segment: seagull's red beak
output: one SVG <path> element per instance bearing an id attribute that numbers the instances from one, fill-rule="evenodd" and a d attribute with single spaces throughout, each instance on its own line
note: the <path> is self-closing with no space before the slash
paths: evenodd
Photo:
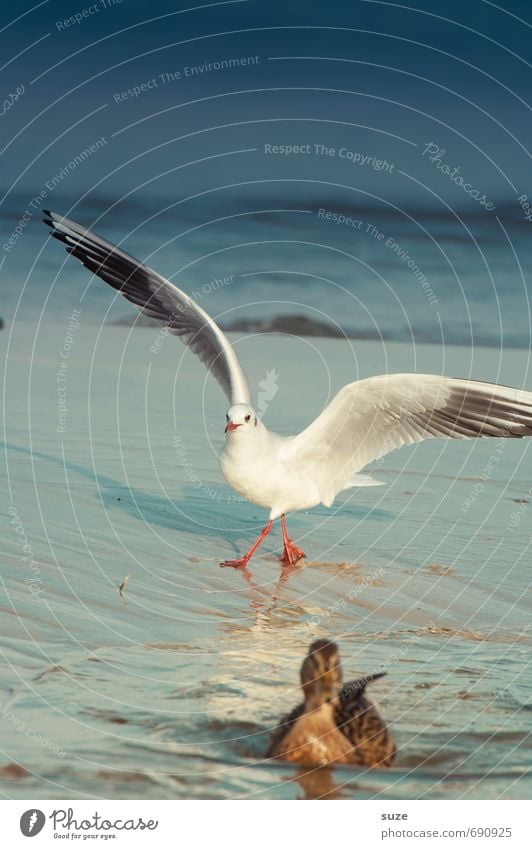
<path id="1" fill-rule="evenodd" d="M 226 434 L 228 431 L 232 431 L 237 429 L 237 428 L 241 426 L 241 424 L 236 424 L 232 422 L 230 422 L 226 425 L 224 433 L 225 432 Z"/>

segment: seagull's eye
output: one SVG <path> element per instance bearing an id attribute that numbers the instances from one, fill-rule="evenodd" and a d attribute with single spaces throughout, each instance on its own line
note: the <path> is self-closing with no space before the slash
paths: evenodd
<path id="1" fill-rule="evenodd" d="M 251 420 L 251 415 L 249 414 L 245 416 L 245 421 L 248 422 Z"/>
<path id="2" fill-rule="evenodd" d="M 226 421 L 229 421 L 229 417 L 227 413 L 226 416 Z"/>

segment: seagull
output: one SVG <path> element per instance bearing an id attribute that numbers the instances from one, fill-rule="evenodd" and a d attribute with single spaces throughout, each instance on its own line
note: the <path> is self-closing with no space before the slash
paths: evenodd
<path id="1" fill-rule="evenodd" d="M 311 645 L 302 666 L 300 676 L 305 700 L 283 719 L 273 733 L 267 756 L 307 766 L 324 766 L 334 764 L 347 764 L 372 767 L 388 767 L 392 765 L 396 754 L 396 746 L 391 734 L 374 705 L 365 695 L 365 686 L 387 674 L 382 672 L 342 685 L 342 671 L 337 645 L 327 640 L 318 640 Z"/>
<path id="2" fill-rule="evenodd" d="M 247 379 L 229 339 L 201 306 L 171 282 L 108 241 L 69 219 L 45 210 L 44 222 L 51 228 L 50 234 L 66 245 L 67 252 L 79 260 L 91 272 L 117 290 L 142 313 L 158 321 L 195 353 L 217 379 L 229 402 L 225 428 L 226 439 L 219 458 L 222 474 L 229 485 L 247 500 L 269 510 L 269 520 L 249 550 L 238 559 L 224 561 L 219 565 L 245 569 L 253 554 L 268 535 L 275 520 L 280 518 L 284 546 L 280 561 L 291 567 L 306 555 L 287 534 L 285 514 L 321 504 L 329 508 L 339 493 L 352 487 L 380 484 L 361 472 L 367 465 L 396 449 L 431 438 L 454 439 L 486 437 L 518 438 L 532 435 L 532 392 L 495 384 L 428 374 L 385 374 L 346 384 L 311 424 L 295 436 L 283 437 L 265 427 L 253 407 Z"/>

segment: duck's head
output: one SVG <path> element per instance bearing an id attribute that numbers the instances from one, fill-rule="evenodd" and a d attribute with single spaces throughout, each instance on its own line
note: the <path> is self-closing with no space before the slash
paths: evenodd
<path id="1" fill-rule="evenodd" d="M 311 645 L 307 656 L 301 668 L 301 681 L 307 707 L 316 708 L 335 699 L 338 695 L 342 682 L 342 672 L 338 649 L 337 645 L 333 642 L 325 640 L 318 640 Z"/>
<path id="2" fill-rule="evenodd" d="M 248 404 L 239 403 L 232 406 L 228 411 L 226 415 L 226 419 L 227 423 L 225 429 L 225 434 L 236 432 L 242 433 L 256 427 L 258 422 L 257 415 L 254 409 Z"/>

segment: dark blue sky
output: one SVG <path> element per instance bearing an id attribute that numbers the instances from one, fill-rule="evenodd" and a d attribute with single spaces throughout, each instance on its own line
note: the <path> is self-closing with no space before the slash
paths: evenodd
<path id="1" fill-rule="evenodd" d="M 385 2 L 314 2 L 250 0 L 212 4 L 146 2 L 106 0 L 52 1 L 4 8 L 1 55 L 10 63 L 2 71 L 2 89 L 7 99 L 23 86 L 25 90 L 2 117 L 3 183 L 12 198 L 30 198 L 65 168 L 69 171 L 54 189 L 54 204 L 63 210 L 81 196 L 117 198 L 132 192 L 132 198 L 179 197 L 231 183 L 249 183 L 258 198 L 287 196 L 291 177 L 317 198 L 336 193 L 336 186 L 345 184 L 391 202 L 441 206 L 440 198 L 454 207 L 478 208 L 478 196 L 493 202 L 513 201 L 522 192 L 532 193 L 530 160 L 532 69 L 532 10 L 527 2 L 506 2 L 503 8 L 483 0 L 464 3 L 435 0 L 411 6 Z M 310 145 L 310 153 L 289 156 L 264 154 L 264 145 Z M 232 59 L 238 66 L 186 76 L 185 68 Z M 68 163 L 103 135 L 105 144 L 73 170 Z M 474 198 L 441 170 L 444 165 L 462 175 Z M 423 152 L 429 142 L 446 152 L 433 161 Z M 355 164 L 338 153 L 343 147 L 369 164 Z M 336 150 L 333 156 L 315 155 L 314 143 Z M 370 158 L 388 161 L 394 168 L 377 171 Z M 136 86 L 145 89 L 137 96 L 123 94 Z M 80 22 L 64 22 L 78 13 Z"/>

